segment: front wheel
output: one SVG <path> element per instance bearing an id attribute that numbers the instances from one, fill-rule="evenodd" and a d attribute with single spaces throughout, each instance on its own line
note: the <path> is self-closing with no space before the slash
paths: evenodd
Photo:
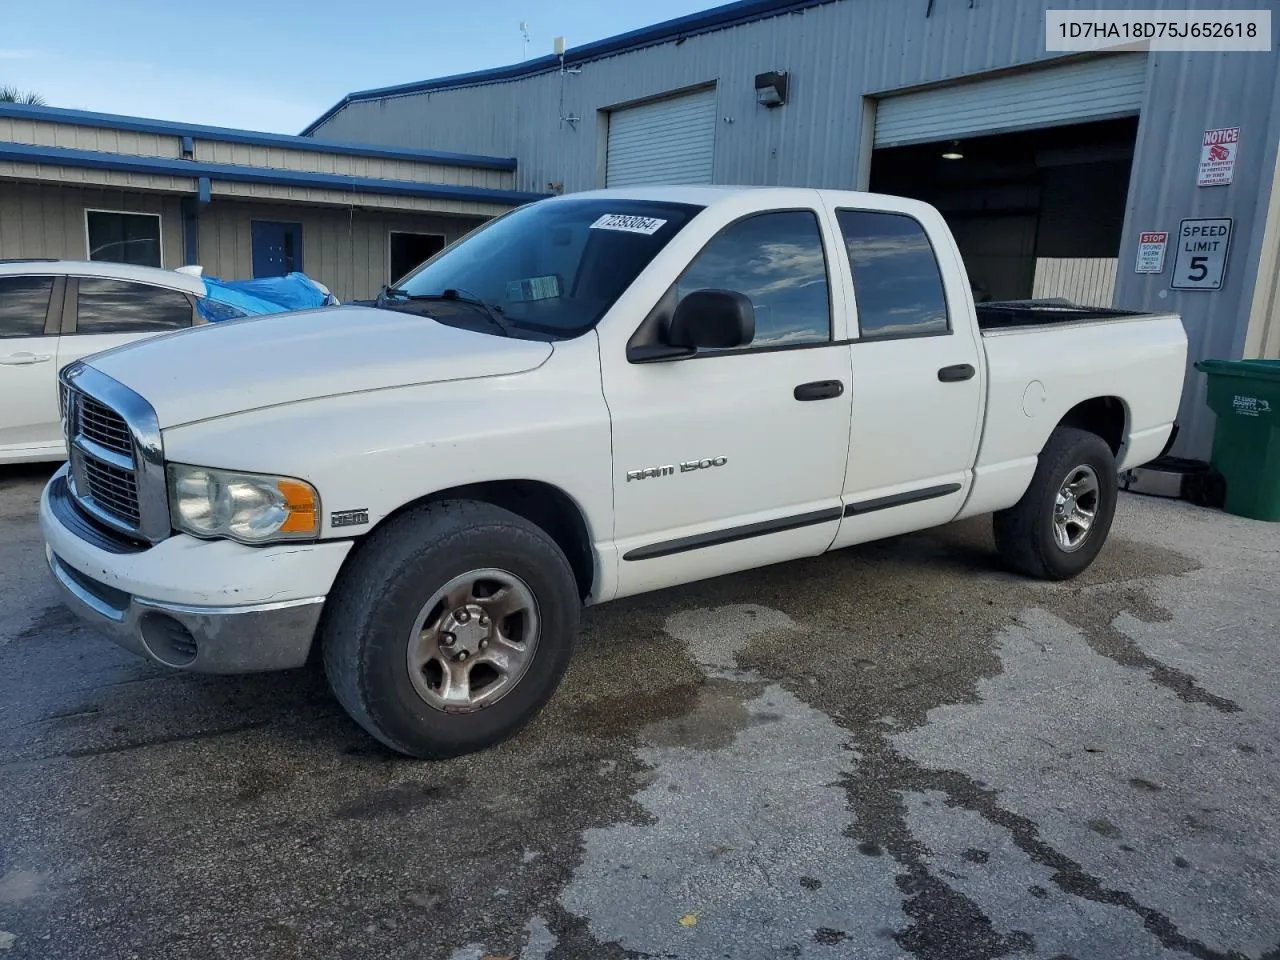
<path id="1" fill-rule="evenodd" d="M 562 678 L 576 638 L 581 603 L 572 569 L 556 542 L 540 528 L 517 515 L 485 503 L 448 500 L 412 510 L 373 533 L 344 571 L 328 601 L 321 633 L 325 669 L 332 690 L 349 714 L 376 738 L 394 750 L 419 758 L 441 758 L 480 750 L 506 738 L 526 724 L 553 693 Z"/>
<path id="2" fill-rule="evenodd" d="M 1094 560 L 1104 544 L 1112 523 L 1118 496 L 1115 460 L 1110 447 L 1097 435 L 1077 428 L 1060 426 L 1053 431 L 1040 456 L 1032 482 L 1017 504 L 994 515 L 993 523 L 996 545 L 1002 557 L 1019 572 L 1038 578 L 1064 580 L 1082 573 Z"/>

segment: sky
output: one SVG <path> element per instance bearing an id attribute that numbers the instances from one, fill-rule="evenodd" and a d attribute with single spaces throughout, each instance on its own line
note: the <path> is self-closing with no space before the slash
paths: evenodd
<path id="1" fill-rule="evenodd" d="M 554 37 L 563 35 L 570 47 L 719 5 L 715 0 L 471 0 L 71 0 L 0 0 L 0 85 L 38 92 L 52 106 L 294 134 L 349 92 L 515 63 L 526 57 L 519 23 L 528 22 L 528 58 L 552 53 Z"/>

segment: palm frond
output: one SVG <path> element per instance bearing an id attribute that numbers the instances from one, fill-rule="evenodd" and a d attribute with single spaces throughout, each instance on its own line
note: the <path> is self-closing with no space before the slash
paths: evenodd
<path id="1" fill-rule="evenodd" d="M 39 94 L 33 91 L 22 91 L 16 87 L 10 86 L 0 86 L 0 102 L 41 106 L 46 104 L 45 99 Z"/>

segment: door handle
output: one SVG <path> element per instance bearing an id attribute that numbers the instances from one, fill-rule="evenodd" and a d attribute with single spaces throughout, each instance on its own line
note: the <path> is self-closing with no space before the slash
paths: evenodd
<path id="1" fill-rule="evenodd" d="M 969 364 L 957 364 L 941 368 L 938 372 L 938 380 L 942 382 L 957 382 L 966 381 L 972 378 L 976 372 L 975 367 Z"/>
<path id="2" fill-rule="evenodd" d="M 841 380 L 827 380 L 807 383 L 796 386 L 793 392 L 794 398 L 799 401 L 812 401 L 840 397 L 845 389 Z"/>
<path id="3" fill-rule="evenodd" d="M 52 359 L 52 355 L 39 355 L 28 352 L 18 352 L 0 358 L 0 364 L 7 365 L 25 365 L 46 362 Z"/>

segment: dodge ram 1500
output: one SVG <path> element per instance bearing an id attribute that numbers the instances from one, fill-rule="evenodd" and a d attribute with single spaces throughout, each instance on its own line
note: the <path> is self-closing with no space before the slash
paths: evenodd
<path id="1" fill-rule="evenodd" d="M 520 729 L 555 691 L 571 654 L 581 606 L 824 552 L 982 514 L 994 514 L 995 544 L 1010 566 L 1032 577 L 1069 578 L 1090 565 L 1106 539 L 1117 500 L 1117 472 L 1157 458 L 1171 437 L 1188 347 L 1179 317 L 1030 303 L 975 304 L 957 245 L 936 209 L 904 198 L 811 189 L 669 187 L 587 192 L 526 205 L 487 223 L 363 306 L 232 321 L 111 350 L 66 369 L 60 395 L 70 461 L 46 485 L 40 511 L 48 561 L 70 607 L 127 648 L 177 670 L 241 672 L 301 667 L 315 646 L 337 699 L 368 732 L 397 752 L 435 758 L 484 748 Z"/>

